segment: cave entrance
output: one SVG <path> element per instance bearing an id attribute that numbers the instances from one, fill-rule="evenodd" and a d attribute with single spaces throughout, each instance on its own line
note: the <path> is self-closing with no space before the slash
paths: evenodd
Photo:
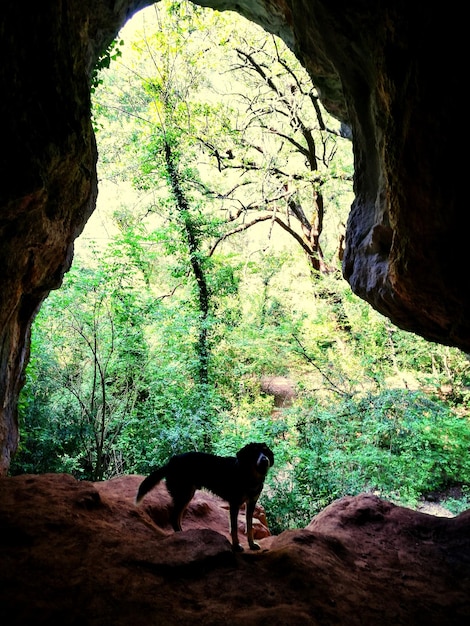
<path id="1" fill-rule="evenodd" d="M 234 13 L 219 13 L 184 3 L 162 2 L 137 14 L 124 28 L 100 64 L 110 66 L 97 74 L 93 87 L 93 115 L 99 153 L 99 190 L 97 208 L 76 243 L 75 260 L 60 289 L 49 296 L 34 324 L 30 380 L 51 379 L 53 390 L 41 406 L 31 400 L 38 418 L 55 413 L 54 424 L 68 424 L 70 439 L 55 468 L 95 480 L 130 471 L 144 471 L 145 459 L 168 456 L 175 444 L 180 449 L 212 449 L 219 439 L 218 413 L 237 411 L 271 415 L 274 399 L 263 387 L 264 376 L 291 376 L 283 355 L 286 349 L 295 351 L 308 331 L 306 319 L 315 318 L 318 305 L 314 294 L 341 280 L 340 264 L 344 226 L 352 199 L 352 147 L 340 124 L 323 109 L 311 80 L 290 50 L 278 39 Z M 131 444 L 133 428 L 143 440 L 154 440 L 156 445 L 138 453 Z M 32 398 L 32 386 L 27 383 L 22 396 Z M 252 421 L 240 416 L 240 428 Z M 50 439 L 60 442 L 59 431 Z"/>
<path id="2" fill-rule="evenodd" d="M 453 433 L 464 448 L 466 431 L 450 409 L 423 395 L 423 370 L 436 386 L 445 371 L 465 371 L 461 355 L 403 334 L 351 294 L 339 271 L 344 223 L 352 196 L 352 160 L 344 129 L 323 110 L 308 76 L 281 42 L 231 16 L 203 12 L 182 3 L 163 18 L 170 5 L 161 2 L 158 13 L 142 13 L 131 40 L 125 32 L 109 52 L 114 59 L 94 84 L 94 118 L 100 153 L 100 194 L 97 212 L 77 244 L 76 260 L 61 289 L 49 296 L 35 322 L 29 378 L 19 406 L 29 425 L 13 470 L 60 471 L 95 480 L 121 473 L 142 473 L 179 450 L 202 449 L 233 453 L 247 439 L 274 441 L 285 458 L 281 488 L 270 490 L 272 511 L 282 512 L 282 527 L 302 525 L 336 496 L 372 488 L 382 495 L 401 493 L 411 499 L 444 478 L 431 471 L 420 484 L 425 456 L 429 440 L 440 442 L 439 454 L 448 455 L 453 474 L 444 480 L 468 482 L 458 446 L 449 450 L 443 430 Z M 284 382 L 290 394 L 272 394 L 266 380 Z M 427 415 L 437 415 L 430 431 Z"/>

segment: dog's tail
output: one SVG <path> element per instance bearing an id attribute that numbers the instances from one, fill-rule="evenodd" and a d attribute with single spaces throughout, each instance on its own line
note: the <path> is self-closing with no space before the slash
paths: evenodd
<path id="1" fill-rule="evenodd" d="M 166 465 L 158 469 L 153 472 L 143 480 L 139 487 L 135 501 L 137 505 L 146 494 L 158 484 L 166 475 L 167 465 Z"/>

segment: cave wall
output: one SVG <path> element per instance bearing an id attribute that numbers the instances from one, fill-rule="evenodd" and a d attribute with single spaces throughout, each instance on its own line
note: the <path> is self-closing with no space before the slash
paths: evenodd
<path id="1" fill-rule="evenodd" d="M 0 147 L 0 265 L 2 286 L 0 297 L 0 475 L 6 472 L 18 441 L 16 405 L 28 355 L 30 324 L 41 303 L 51 290 L 59 287 L 73 257 L 73 242 L 82 230 L 95 205 L 97 190 L 96 167 L 97 151 L 90 119 L 90 75 L 96 59 L 131 13 L 145 3 L 69 0 L 65 2 L 47 0 L 26 8 L 21 2 L 5 1 L 0 10 L 0 68 L 2 136 Z"/>
<path id="2" fill-rule="evenodd" d="M 343 271 L 353 290 L 400 326 L 436 341 L 470 350 L 469 318 L 470 298 L 463 276 L 466 248 L 463 157 L 459 157 L 461 138 L 459 119 L 462 109 L 459 89 L 463 73 L 463 23 L 456 5 L 416 7 L 412 2 L 288 0 L 201 0 L 200 5 L 234 9 L 281 36 L 294 49 L 311 74 L 328 109 L 353 128 L 355 161 L 355 197 L 348 223 Z M 97 193 L 96 170 L 97 153 L 90 118 L 89 76 L 99 55 L 129 17 L 151 1 L 99 0 L 45 0 L 26 8 L 16 0 L 4 0 L 0 14 L 0 75 L 3 134 L 0 150 L 0 264 L 2 287 L 0 298 L 0 475 L 6 473 L 18 440 L 16 404 L 27 359 L 30 323 L 49 290 L 59 287 L 73 257 L 73 244 L 94 208 Z"/>

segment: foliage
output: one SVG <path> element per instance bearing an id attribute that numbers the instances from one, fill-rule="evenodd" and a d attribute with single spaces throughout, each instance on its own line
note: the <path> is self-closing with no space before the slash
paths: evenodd
<path id="1" fill-rule="evenodd" d="M 414 506 L 421 496 L 430 491 L 443 491 L 451 485 L 470 482 L 470 461 L 466 452 L 470 443 L 470 426 L 468 420 L 457 416 L 444 404 L 421 393 L 395 389 L 387 389 L 378 394 L 366 394 L 363 398 L 351 399 L 325 406 L 314 405 L 310 408 L 299 406 L 291 410 L 297 436 L 297 448 L 290 463 L 277 483 L 266 505 L 279 527 L 307 524 L 314 515 L 336 498 L 368 491 L 403 504 Z"/>
<path id="2" fill-rule="evenodd" d="M 33 336 L 32 353 L 39 356 L 31 362 L 32 376 L 38 383 L 36 388 L 40 393 L 28 399 L 29 428 L 33 430 L 45 420 L 45 411 L 52 411 L 52 423 L 58 425 L 52 441 L 44 441 L 46 449 L 51 447 L 53 441 L 59 442 L 55 463 L 65 462 L 69 470 L 96 480 L 107 474 L 110 466 L 119 472 L 122 462 L 115 455 L 115 442 L 129 413 L 138 399 L 142 383 L 141 370 L 149 357 L 142 324 L 146 308 L 145 298 L 136 288 L 139 280 L 131 275 L 130 268 L 118 263 L 104 263 L 98 269 L 86 268 L 75 268 L 67 275 L 63 288 L 47 301 L 37 319 Z M 42 388 L 41 380 L 44 363 L 41 357 L 44 347 L 48 355 L 46 375 L 52 382 L 46 389 Z M 26 439 L 30 447 L 33 440 L 31 431 Z M 36 456 L 31 449 L 31 464 Z M 44 452 L 39 448 L 35 453 L 41 456 Z M 19 455 L 26 453 L 24 447 Z"/>
<path id="3" fill-rule="evenodd" d="M 457 515 L 469 509 L 470 507 L 470 490 L 468 486 L 464 486 L 460 493 L 457 497 L 453 497 L 445 496 L 440 504 L 443 506 L 455 515 Z"/>
<path id="4" fill-rule="evenodd" d="M 124 44 L 123 40 L 114 39 L 100 56 L 92 72 L 91 87 L 92 94 L 103 82 L 101 75 L 102 70 L 109 68 L 112 61 L 116 61 L 122 54 L 121 48 Z"/>

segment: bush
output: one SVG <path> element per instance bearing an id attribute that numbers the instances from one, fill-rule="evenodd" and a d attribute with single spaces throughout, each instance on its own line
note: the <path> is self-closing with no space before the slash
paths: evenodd
<path id="1" fill-rule="evenodd" d="M 393 389 L 356 400 L 350 399 L 324 407 L 318 406 L 293 408 L 290 413 L 296 424 L 298 441 L 290 460 L 283 468 L 277 468 L 277 479 L 271 486 L 265 502 L 271 524 L 277 530 L 306 524 L 322 509 L 338 497 L 369 491 L 402 504 L 414 505 L 422 495 L 432 491 L 443 490 L 454 484 L 470 484 L 470 460 L 468 454 L 470 443 L 470 424 L 467 418 L 457 416 L 443 403 L 428 398 L 422 393 Z"/>

